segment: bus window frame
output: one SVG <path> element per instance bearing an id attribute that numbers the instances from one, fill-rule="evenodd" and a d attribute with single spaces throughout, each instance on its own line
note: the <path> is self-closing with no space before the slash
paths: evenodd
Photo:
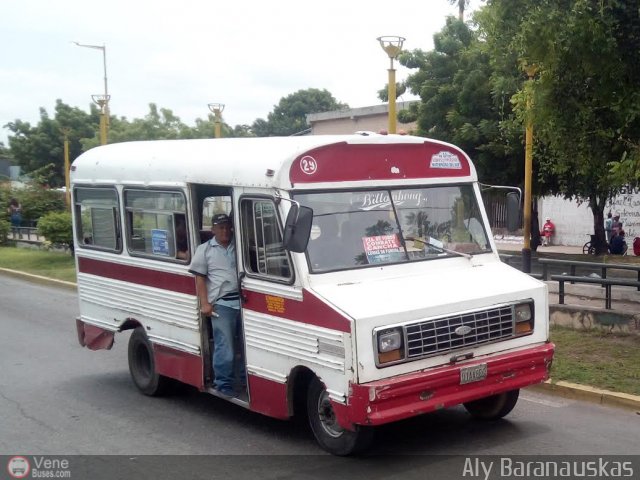
<path id="1" fill-rule="evenodd" d="M 125 226 L 124 242 L 129 256 L 133 257 L 150 259 L 167 263 L 173 263 L 183 265 L 189 265 L 193 256 L 192 239 L 190 238 L 189 215 L 189 204 L 187 196 L 183 190 L 179 188 L 174 189 L 170 188 L 142 188 L 138 186 L 124 186 L 122 190 L 122 207 L 123 219 Z M 173 230 L 174 256 L 168 256 L 156 255 L 132 249 L 133 217 L 129 218 L 129 212 L 132 216 L 136 212 L 140 212 L 166 215 L 171 217 Z M 126 200 L 126 193 L 133 191 L 141 192 L 168 193 L 179 193 L 182 197 L 185 207 L 185 211 L 152 209 L 148 210 L 130 207 L 127 207 Z M 177 243 L 175 215 L 184 215 L 189 256 L 189 259 L 181 259 L 177 257 Z"/>
<path id="2" fill-rule="evenodd" d="M 296 271 L 291 253 L 284 246 L 284 229 L 279 207 L 279 203 L 275 197 L 267 195 L 255 194 L 243 194 L 238 199 L 238 216 L 240 223 L 240 237 L 243 273 L 249 278 L 267 281 L 284 285 L 291 285 L 295 284 L 296 278 Z M 243 201 L 269 201 L 273 204 L 276 220 L 280 234 L 284 252 L 286 253 L 290 271 L 290 277 L 285 277 L 265 274 L 252 271 L 250 260 L 248 236 L 245 239 L 245 231 L 248 235 L 249 230 L 245 224 L 245 219 L 243 213 Z M 239 234 L 236 228 L 234 235 Z M 252 203 L 252 213 L 254 204 Z"/>
<path id="3" fill-rule="evenodd" d="M 122 254 L 124 247 L 124 237 L 121 222 L 121 216 L 122 205 L 119 191 L 115 186 L 107 185 L 88 185 L 78 184 L 73 186 L 72 194 L 76 231 L 74 237 L 74 243 L 82 249 L 92 250 L 117 254 Z M 77 191 L 81 189 L 90 190 L 109 190 L 115 193 L 115 206 L 109 208 L 99 207 L 103 210 L 111 210 L 114 218 L 114 223 L 116 239 L 116 248 L 112 248 L 96 245 L 93 243 L 85 243 L 84 238 L 79 238 L 80 234 L 84 233 L 82 226 L 82 211 L 78 212 L 77 209 L 83 206 L 77 199 Z M 92 224 L 92 235 L 94 229 Z"/>

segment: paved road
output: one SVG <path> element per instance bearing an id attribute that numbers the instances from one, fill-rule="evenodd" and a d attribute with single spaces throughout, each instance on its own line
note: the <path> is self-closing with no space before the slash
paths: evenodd
<path id="1" fill-rule="evenodd" d="M 112 351 L 93 352 L 78 346 L 74 320 L 78 311 L 76 295 L 71 291 L 38 285 L 0 275 L 0 419 L 0 454 L 96 455 L 219 454 L 317 455 L 319 451 L 306 427 L 300 424 L 269 419 L 218 399 L 187 388 L 176 395 L 162 399 L 148 398 L 138 393 L 130 380 L 126 360 L 127 333 L 119 335 Z M 634 412 L 603 407 L 526 391 L 509 419 L 490 424 L 472 421 L 461 407 L 379 428 L 373 454 L 497 455 L 528 454 L 638 454 L 640 442 L 640 416 Z M 292 474 L 301 462 L 292 461 L 278 471 Z"/>

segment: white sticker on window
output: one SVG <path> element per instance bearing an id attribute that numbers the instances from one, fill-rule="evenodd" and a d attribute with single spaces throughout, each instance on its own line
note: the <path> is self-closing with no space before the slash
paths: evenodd
<path id="1" fill-rule="evenodd" d="M 444 169 L 462 169 L 462 165 L 458 156 L 450 152 L 445 151 L 441 151 L 436 154 L 432 155 L 430 165 L 431 168 Z"/>
<path id="2" fill-rule="evenodd" d="M 152 238 L 152 254 L 158 255 L 169 256 L 170 254 L 169 249 L 168 234 L 167 230 L 153 229 L 151 230 Z"/>

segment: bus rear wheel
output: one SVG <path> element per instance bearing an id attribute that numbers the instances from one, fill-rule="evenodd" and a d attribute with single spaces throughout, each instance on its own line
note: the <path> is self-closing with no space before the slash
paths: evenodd
<path id="1" fill-rule="evenodd" d="M 152 345 L 142 327 L 138 327 L 133 332 L 129 340 L 128 349 L 128 361 L 130 373 L 133 381 L 137 388 L 144 394 L 150 396 L 158 396 L 166 393 L 170 385 L 170 379 L 157 373 L 155 365 L 155 359 Z"/>
<path id="2" fill-rule="evenodd" d="M 307 412 L 310 426 L 319 445 L 326 451 L 334 455 L 343 456 L 354 454 L 364 451 L 371 443 L 373 439 L 373 429 L 370 427 L 356 426 L 354 431 L 345 429 L 339 425 L 328 394 L 324 385 L 315 377 L 309 384 L 307 398 Z"/>
<path id="3" fill-rule="evenodd" d="M 519 389 L 510 391 L 473 401 L 465 403 L 464 406 L 469 413 L 476 419 L 487 421 L 496 420 L 502 418 L 511 412 L 517 403 L 519 395 Z"/>

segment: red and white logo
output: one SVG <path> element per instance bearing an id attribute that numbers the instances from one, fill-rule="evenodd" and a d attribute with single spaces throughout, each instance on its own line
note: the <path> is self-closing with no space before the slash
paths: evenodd
<path id="1" fill-rule="evenodd" d="M 300 159 L 300 167 L 303 173 L 310 175 L 316 173 L 318 167 L 317 162 L 313 157 L 307 155 Z"/>
<path id="2" fill-rule="evenodd" d="M 10 458 L 7 465 L 7 469 L 9 474 L 12 478 L 21 479 L 27 477 L 30 471 L 30 466 L 29 462 L 25 457 L 19 456 L 15 456 Z"/>

